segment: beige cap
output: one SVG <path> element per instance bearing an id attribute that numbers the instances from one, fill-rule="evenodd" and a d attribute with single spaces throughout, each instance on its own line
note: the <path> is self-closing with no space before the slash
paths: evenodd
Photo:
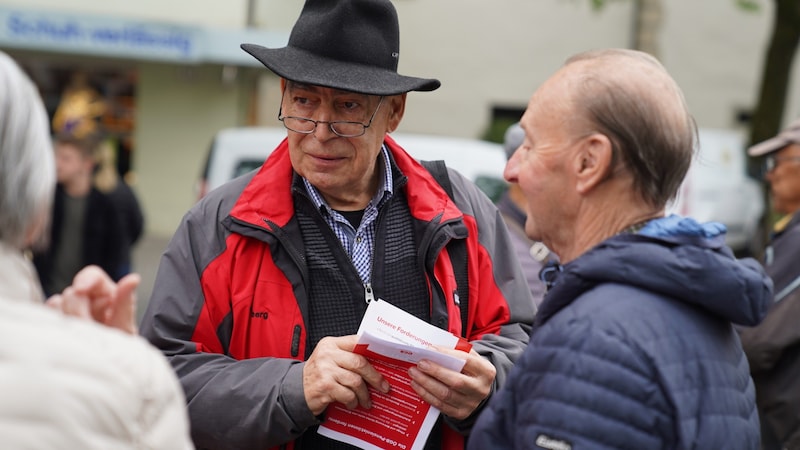
<path id="1" fill-rule="evenodd" d="M 800 119 L 794 121 L 776 136 L 753 146 L 748 149 L 748 154 L 751 156 L 761 156 L 779 150 L 788 145 L 794 143 L 800 143 Z"/>

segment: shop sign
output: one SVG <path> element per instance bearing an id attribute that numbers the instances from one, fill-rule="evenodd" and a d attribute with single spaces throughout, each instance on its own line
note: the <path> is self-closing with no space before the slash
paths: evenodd
<path id="1" fill-rule="evenodd" d="M 56 52 L 65 52 L 150 60 L 164 60 L 190 62 L 198 59 L 198 43 L 202 38 L 200 28 L 145 21 L 138 22 L 111 17 L 100 17 L 89 15 L 66 14 L 58 12 L 4 7 L 0 7 L 0 46 L 4 46 Z"/>

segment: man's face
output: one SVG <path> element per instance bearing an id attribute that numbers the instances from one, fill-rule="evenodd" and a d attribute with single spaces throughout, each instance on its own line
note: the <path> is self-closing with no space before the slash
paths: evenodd
<path id="1" fill-rule="evenodd" d="M 307 179 L 319 190 L 332 207 L 344 209 L 353 208 L 361 209 L 373 195 L 377 187 L 376 161 L 386 133 L 396 128 L 402 115 L 406 95 L 387 97 L 381 101 L 381 97 L 348 92 L 329 88 L 286 82 L 282 102 L 282 114 L 325 122 L 338 121 L 358 122 L 367 125 L 374 113 L 374 119 L 364 135 L 356 137 L 341 137 L 335 134 L 327 123 L 319 123 L 311 134 L 304 134 L 288 130 L 288 141 L 292 165 L 296 172 Z"/>
<path id="2" fill-rule="evenodd" d="M 770 192 L 774 209 L 778 212 L 784 214 L 790 214 L 800 210 L 800 144 L 791 144 L 775 152 L 770 156 L 774 158 L 774 167 L 766 173 L 766 179 L 770 185 Z"/>
<path id="3" fill-rule="evenodd" d="M 77 147 L 70 143 L 55 142 L 55 157 L 57 182 L 67 184 L 83 177 L 90 176 L 92 168 L 92 162 L 91 158 L 85 157 Z"/>
<path id="4" fill-rule="evenodd" d="M 571 115 L 566 104 L 559 97 L 559 93 L 564 92 L 561 74 L 557 73 L 534 93 L 520 122 L 525 132 L 525 140 L 513 155 L 506 166 L 505 177 L 509 182 L 517 182 L 525 195 L 527 204 L 526 234 L 533 239 L 542 241 L 552 249 L 557 245 L 559 228 L 573 215 L 578 197 L 574 195 L 574 180 L 569 169 L 575 140 L 568 132 L 565 122 Z"/>

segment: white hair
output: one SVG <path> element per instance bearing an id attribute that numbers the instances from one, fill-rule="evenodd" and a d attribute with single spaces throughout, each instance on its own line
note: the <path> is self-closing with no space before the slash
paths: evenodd
<path id="1" fill-rule="evenodd" d="M 55 166 L 46 110 L 36 87 L 15 61 L 0 50 L 0 241 L 18 249 L 22 249 L 42 238 L 49 222 L 55 184 Z"/>

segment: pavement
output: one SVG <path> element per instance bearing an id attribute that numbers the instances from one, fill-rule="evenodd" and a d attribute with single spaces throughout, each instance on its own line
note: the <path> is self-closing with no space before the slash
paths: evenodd
<path id="1" fill-rule="evenodd" d="M 150 235 L 144 235 L 136 245 L 133 251 L 132 257 L 133 271 L 140 274 L 142 279 L 139 287 L 137 291 L 137 319 L 140 321 L 151 296 L 160 258 L 164 251 L 171 237 L 167 237 Z"/>

